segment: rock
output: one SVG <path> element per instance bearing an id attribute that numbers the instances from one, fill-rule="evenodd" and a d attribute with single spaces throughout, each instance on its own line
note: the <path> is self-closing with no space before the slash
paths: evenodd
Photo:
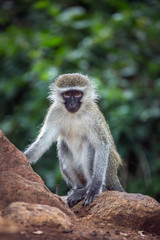
<path id="1" fill-rule="evenodd" d="M 9 204 L 16 201 L 22 201 L 28 203 L 36 203 L 48 205 L 57 207 L 70 216 L 74 215 L 64 202 L 62 201 L 60 197 L 56 195 L 51 193 L 46 187 L 44 184 L 40 184 L 39 182 L 33 182 L 27 179 L 26 179 L 15 173 L 10 171 L 3 171 L 1 172 L 0 173 L 0 182 L 1 186 L 0 191 L 0 205 L 2 210 L 5 207 Z"/>
<path id="2" fill-rule="evenodd" d="M 58 195 L 51 193 L 42 180 L 32 169 L 29 163 L 24 154 L 20 151 L 12 144 L 10 142 L 4 135 L 0 130 L 0 210 L 1 210 L 8 205 L 13 202 L 18 201 L 23 201 L 27 203 L 34 203 L 48 205 L 56 207 L 63 211 L 66 214 L 71 217 L 75 218 L 75 215 L 73 213 L 61 199 Z"/>
<path id="3" fill-rule="evenodd" d="M 17 224 L 14 223 L 14 222 L 1 217 L 0 215 L 0 233 L 8 233 L 12 234 L 17 233 L 19 229 L 17 225 Z"/>
<path id="4" fill-rule="evenodd" d="M 42 227 L 40 226 L 47 227 L 54 227 L 59 228 L 66 230 L 70 230 L 71 224 L 69 217 L 59 209 L 57 208 L 45 205 L 37 204 L 32 204 L 21 202 L 15 202 L 11 204 L 2 212 L 2 216 L 9 221 L 11 221 L 18 225 L 20 227 L 31 227 L 29 226 L 38 227 Z"/>
<path id="5" fill-rule="evenodd" d="M 85 217 L 90 219 L 98 225 L 105 225 L 109 223 L 113 223 L 116 225 L 120 226 L 133 228 L 139 230 L 143 230 L 149 232 L 155 233 L 159 235 L 160 233 L 159 223 L 160 221 L 160 205 L 157 201 L 150 197 L 140 194 L 131 194 L 123 192 L 109 191 L 105 191 L 87 207 L 82 207 L 82 202 L 74 206 L 73 209 L 76 214 L 81 217 Z"/>
<path id="6" fill-rule="evenodd" d="M 22 152 L 17 149 L 14 145 L 10 143 L 0 130 L 0 217 L 0 239 L 8 240 L 12 238 L 16 240 L 25 239 L 92 239 L 96 236 L 96 239 L 114 239 L 127 238 L 135 240 L 138 239 L 154 240 L 159 239 L 160 231 L 159 225 L 160 219 L 160 204 L 150 197 L 138 194 L 130 194 L 113 191 L 105 191 L 87 207 L 82 207 L 82 201 L 74 206 L 71 212 L 66 203 L 66 197 L 61 198 L 55 194 L 51 193 L 42 180 L 32 169 L 28 161 Z M 73 212 L 77 214 L 78 220 Z M 2 229 L 4 227 L 4 233 Z"/>
<path id="7" fill-rule="evenodd" d="M 68 204 L 67 201 L 67 196 L 61 196 L 61 199 L 67 204 Z"/>
<path id="8" fill-rule="evenodd" d="M 18 174 L 26 179 L 44 184 L 43 180 L 32 170 L 32 167 L 31 167 L 29 162 L 23 153 L 16 148 L 5 136 L 1 130 L 0 131 L 0 171 L 8 171 L 14 172 L 17 174 Z"/>

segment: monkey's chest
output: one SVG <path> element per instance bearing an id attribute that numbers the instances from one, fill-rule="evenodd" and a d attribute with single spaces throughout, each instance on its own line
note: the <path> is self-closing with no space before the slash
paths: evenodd
<path id="1" fill-rule="evenodd" d="M 90 172 L 91 168 L 89 166 L 91 158 L 91 154 L 89 154 L 90 145 L 91 145 L 88 140 L 88 136 L 89 128 L 88 130 L 83 126 L 80 123 L 79 127 L 76 122 L 76 125 L 72 125 L 68 128 L 63 128 L 61 132 L 61 135 L 59 139 L 62 144 L 57 144 L 61 147 L 60 152 L 63 153 L 59 155 L 61 161 L 64 169 L 67 169 L 72 168 L 74 173 L 76 173 L 78 179 L 81 178 L 84 180 L 90 181 L 92 173 Z"/>
<path id="2" fill-rule="evenodd" d="M 82 157 L 83 159 L 84 145 L 83 139 L 82 137 L 78 135 L 74 135 L 73 137 L 70 137 L 70 139 L 66 139 L 69 150 L 70 151 L 72 156 L 72 160 L 71 160 L 77 167 L 81 165 Z"/>
<path id="3" fill-rule="evenodd" d="M 70 152 L 70 156 L 73 156 L 70 158 L 70 162 L 71 160 L 75 166 L 75 167 L 79 167 L 82 163 L 84 158 L 84 150 L 86 147 L 86 136 L 87 130 L 85 127 L 85 123 L 81 120 L 74 118 L 76 119 L 70 119 L 70 122 L 68 121 L 67 120 L 61 130 L 61 136 L 64 141 L 65 141 L 69 152 Z"/>

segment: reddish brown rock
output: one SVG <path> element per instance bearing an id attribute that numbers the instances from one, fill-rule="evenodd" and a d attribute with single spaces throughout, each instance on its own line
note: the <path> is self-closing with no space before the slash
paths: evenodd
<path id="1" fill-rule="evenodd" d="M 10 221 L 0 216 L 0 233 L 8 233 L 12 234 L 17 233 L 19 229 L 17 224 L 16 224 L 12 221 Z"/>
<path id="2" fill-rule="evenodd" d="M 128 239 L 135 240 L 139 239 L 152 240 L 158 240 L 160 233 L 159 223 L 160 221 L 160 204 L 150 197 L 137 194 L 131 194 L 109 191 L 104 192 L 87 207 L 82 207 L 82 202 L 78 203 L 71 211 L 65 203 L 66 197 L 63 198 L 64 201 L 58 196 L 50 192 L 42 180 L 32 169 L 28 161 L 22 152 L 17 149 L 14 145 L 10 143 L 0 130 L 0 215 L 2 214 L 4 218 L 0 218 L 0 229 L 8 224 L 12 227 L 6 228 L 6 232 L 0 231 L 0 239 L 7 240 L 13 239 L 18 240 L 22 240 L 26 239 L 33 240 L 37 239 L 42 240 L 64 239 L 68 240 L 73 239 L 118 239 Z M 15 225 L 15 233 L 10 230 Z M 76 219 L 73 210 L 77 215 L 78 219 Z"/>
<path id="3" fill-rule="evenodd" d="M 102 225 L 105 226 L 109 223 L 115 224 L 115 225 L 124 227 L 128 227 L 153 233 L 160 234 L 160 229 L 159 225 L 160 221 L 160 204 L 155 200 L 151 197 L 139 194 L 130 194 L 122 192 L 110 191 L 105 191 L 93 202 L 87 207 L 82 207 L 82 203 L 77 204 L 73 209 L 76 214 L 81 217 L 84 217 L 88 219 L 92 219 L 93 222 L 102 227 Z"/>
<path id="4" fill-rule="evenodd" d="M 15 147 L 5 136 L 1 130 L 0 131 L 0 171 L 8 171 L 8 170 L 17 174 L 18 174 L 26 179 L 44 184 L 43 180 L 33 171 L 31 166 L 27 159 L 22 152 Z"/>
<path id="5" fill-rule="evenodd" d="M 67 206 L 61 199 L 60 197 L 56 195 L 51 193 L 46 187 L 44 184 L 40 184 L 39 182 L 33 182 L 27 179 L 26 179 L 15 173 L 10 171 L 4 171 L 0 172 L 0 182 L 1 186 L 0 191 L 0 205 L 1 209 L 2 209 L 12 202 L 21 201 L 28 203 L 36 203 L 48 205 L 57 207 L 63 211 L 71 216 L 73 216 L 73 214 Z"/>
<path id="6" fill-rule="evenodd" d="M 13 202 L 15 203 L 11 203 L 2 213 L 2 216 L 10 222 L 11 221 L 18 225 L 20 228 L 33 226 L 34 227 L 42 227 L 40 226 L 47 227 L 54 227 L 63 229 L 68 230 L 70 230 L 71 224 L 69 217 L 59 209 L 57 208 L 45 205 L 37 204 L 32 204 L 21 202 Z"/>
<path id="7" fill-rule="evenodd" d="M 23 201 L 27 203 L 35 203 L 48 205 L 56 207 L 60 209 L 69 216 L 74 217 L 73 213 L 61 199 L 58 195 L 51 193 L 42 180 L 32 169 L 28 161 L 22 152 L 17 149 L 4 135 L 0 130 L 0 209 L 2 209 L 12 202 L 19 201 Z"/>

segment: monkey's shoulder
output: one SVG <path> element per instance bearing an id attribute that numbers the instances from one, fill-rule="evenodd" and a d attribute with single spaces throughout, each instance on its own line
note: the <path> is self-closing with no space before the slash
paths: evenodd
<path id="1" fill-rule="evenodd" d="M 100 110 L 97 104 L 95 102 L 93 103 L 89 106 L 89 110 L 88 114 L 86 114 L 93 124 L 98 126 L 104 130 L 104 128 L 109 128 L 107 123 L 103 114 Z"/>
<path id="2" fill-rule="evenodd" d="M 100 110 L 97 104 L 93 103 L 91 108 L 90 106 L 90 113 L 89 115 L 92 120 L 93 118 L 93 123 L 91 119 L 91 121 L 93 125 L 93 127 L 98 134 L 101 139 L 101 140 L 105 141 L 109 139 L 110 143 L 114 146 L 114 142 L 108 123 L 107 124 L 106 120 L 103 114 Z"/>

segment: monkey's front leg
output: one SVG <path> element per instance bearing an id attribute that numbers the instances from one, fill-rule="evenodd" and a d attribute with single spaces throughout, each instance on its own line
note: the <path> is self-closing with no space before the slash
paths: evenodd
<path id="1" fill-rule="evenodd" d="M 102 193 L 104 186 L 106 176 L 106 172 L 108 165 L 109 153 L 110 143 L 108 142 L 106 143 L 102 142 L 100 146 L 98 146 L 95 152 L 95 156 L 94 163 L 92 180 L 89 186 L 86 194 L 85 199 L 83 203 L 83 206 L 87 206 L 88 205 L 96 198 Z"/>

